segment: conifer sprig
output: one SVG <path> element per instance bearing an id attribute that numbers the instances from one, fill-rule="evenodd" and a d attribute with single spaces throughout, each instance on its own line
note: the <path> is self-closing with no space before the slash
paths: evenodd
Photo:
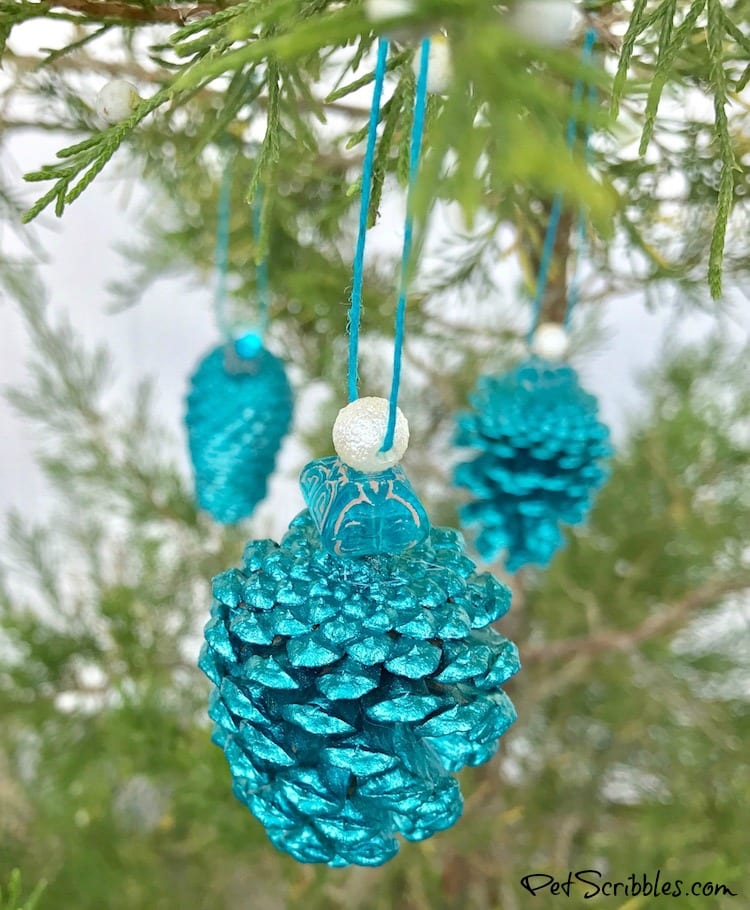
<path id="1" fill-rule="evenodd" d="M 726 107 L 731 102 L 730 91 L 740 92 L 749 77 L 750 39 L 733 19 L 733 14 L 743 8 L 741 3 L 728 4 L 718 0 L 691 0 L 686 7 L 674 0 L 663 0 L 648 10 L 648 0 L 636 0 L 623 42 L 617 70 L 613 85 L 612 110 L 616 117 L 621 102 L 628 90 L 627 76 L 633 65 L 634 51 L 639 40 L 650 30 L 656 30 L 655 55 L 645 107 L 639 152 L 644 156 L 654 136 L 660 103 L 670 81 L 682 82 L 686 70 L 685 55 L 704 51 L 706 59 L 705 71 L 701 75 L 713 99 L 714 115 L 714 139 L 719 155 L 721 168 L 716 198 L 716 213 L 709 254 L 708 281 L 712 297 L 717 300 L 722 294 L 722 269 L 728 220 L 734 203 L 734 176 L 736 169 L 736 156 L 729 128 Z M 730 73 L 735 62 L 743 66 L 743 71 L 732 86 Z"/>
<path id="2" fill-rule="evenodd" d="M 60 0 L 59 4 L 0 0 L 0 48 L 15 25 L 34 16 L 69 17 L 95 29 L 47 56 L 47 65 L 128 21 L 129 29 L 170 21 L 174 31 L 151 50 L 151 61 L 162 68 L 161 87 L 125 120 L 59 152 L 57 161 L 26 175 L 33 182 L 54 181 L 24 216 L 27 222 L 51 205 L 58 215 L 85 190 L 147 116 L 168 103 L 173 112 L 210 87 L 220 100 L 195 137 L 194 156 L 229 132 L 239 138 L 257 116 L 266 117 L 264 137 L 246 193 L 250 199 L 260 182 L 270 182 L 278 156 L 300 150 L 319 155 L 324 139 L 315 122 L 325 120 L 324 108 L 367 87 L 373 77 L 370 69 L 360 70 L 375 36 L 360 3 L 336 3 L 331 0 L 261 0 L 163 7 L 126 0 Z M 423 215 L 437 196 L 458 201 L 468 221 L 520 181 L 531 195 L 547 197 L 564 185 L 566 202 L 587 207 L 598 233 L 612 233 L 612 216 L 619 205 L 612 185 L 589 176 L 579 157 L 565 151 L 564 130 L 570 112 L 570 86 L 581 73 L 608 95 L 605 71 L 579 65 L 576 51 L 544 47 L 514 34 L 489 0 L 424 0 L 404 23 L 417 34 L 444 24 L 449 30 L 454 60 L 454 87 L 445 99 L 433 99 L 425 142 L 425 164 L 415 207 Z M 722 166 L 714 192 L 715 214 L 708 269 L 712 296 L 719 297 L 727 228 L 740 172 L 727 110 L 735 93 L 750 79 L 750 41 L 741 18 L 744 0 L 634 0 L 612 88 L 611 110 L 615 115 L 625 100 L 641 121 L 640 154 L 661 137 L 660 103 L 672 85 L 690 88 L 698 80 L 714 102 L 714 143 Z M 371 218 L 376 214 L 386 176 L 390 171 L 403 179 L 408 135 L 411 46 L 407 43 L 394 48 L 375 163 Z M 326 141 L 351 149 L 360 145 L 366 131 L 366 117 L 351 120 L 341 136 L 325 135 Z M 606 129 L 606 118 L 596 111 L 590 124 L 595 131 Z M 588 18 L 596 27 L 598 11 L 591 10 Z M 646 91 L 640 109 L 636 98 Z"/>
<path id="3" fill-rule="evenodd" d="M 21 898 L 21 875 L 19 869 L 14 869 L 10 874 L 7 888 L 0 887 L 0 910 L 35 910 L 46 887 L 46 882 L 40 881 L 26 899 Z"/>

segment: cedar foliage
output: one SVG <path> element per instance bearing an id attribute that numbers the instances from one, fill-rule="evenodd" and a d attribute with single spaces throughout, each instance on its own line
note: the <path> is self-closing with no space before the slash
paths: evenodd
<path id="1" fill-rule="evenodd" d="M 644 384 L 644 405 L 632 422 L 592 516 L 545 573 L 527 571 L 513 579 L 516 599 L 502 630 L 519 643 L 525 668 L 509 687 L 520 717 L 494 762 L 461 775 L 467 805 L 460 824 L 376 870 L 325 870 L 300 866 L 270 849 L 261 828 L 231 796 L 225 761 L 209 740 L 205 714 L 207 685 L 194 666 L 206 611 L 207 579 L 236 560 L 254 525 L 219 530 L 197 511 L 177 458 L 180 441 L 166 439 L 145 381 L 114 408 L 107 348 L 87 349 L 67 323 L 49 317 L 33 271 L 44 244 L 18 223 L 70 206 L 104 170 L 127 164 L 156 201 L 126 255 L 131 265 L 112 289 L 117 306 L 134 306 L 147 286 L 170 272 L 203 281 L 212 267 L 221 161 L 235 158 L 229 260 L 237 318 L 253 309 L 254 264 L 268 254 L 274 302 L 271 345 L 294 363 L 299 386 L 321 379 L 332 395 L 303 439 L 312 454 L 327 453 L 331 411 L 342 396 L 343 318 L 375 35 L 359 2 L 268 0 L 194 4 L 98 0 L 0 1 L 0 142 L 29 127 L 64 134 L 56 161 L 30 169 L 31 198 L 0 169 L 0 218 L 20 239 L 0 265 L 1 290 L 22 307 L 33 347 L 28 383 L 10 398 L 45 440 L 39 462 L 57 493 L 59 508 L 45 523 L 8 515 L 0 592 L 0 876 L 3 910 L 22 901 L 18 868 L 33 894 L 23 906 L 113 910 L 196 907 L 526 910 L 540 903 L 518 884 L 524 874 L 598 868 L 615 880 L 636 874 L 726 883 L 741 895 L 748 847 L 748 662 L 742 608 L 748 592 L 750 359 L 721 323 L 703 345 L 668 351 Z M 639 0 L 588 4 L 583 19 L 599 33 L 596 65 L 581 68 L 577 48 L 548 48 L 520 37 L 488 0 L 419 0 L 406 26 L 414 32 L 441 27 L 449 34 L 455 71 L 451 92 L 430 102 L 417 210 L 422 222 L 432 209 L 436 237 L 410 301 L 404 406 L 416 439 L 407 465 L 436 522 L 455 523 L 456 500 L 446 476 L 451 420 L 479 373 L 507 363 L 527 312 L 519 302 L 532 287 L 551 197 L 562 191 L 565 209 L 544 304 L 546 318 L 560 318 L 572 227 L 582 206 L 589 220 L 590 279 L 582 289 L 582 309 L 644 289 L 651 299 L 720 310 L 709 300 L 746 282 L 747 112 L 741 94 L 750 74 L 747 0 Z M 409 39 L 393 49 L 376 160 L 371 219 L 403 190 L 414 80 Z M 392 333 L 392 264 L 379 262 L 367 277 L 365 386 L 383 383 L 379 342 Z M 145 98 L 124 122 L 101 130 L 92 111 L 95 86 L 113 75 L 131 80 Z M 598 105 L 585 111 L 595 135 L 591 167 L 564 142 L 577 77 L 595 86 Z M 19 50 L 40 20 L 59 24 L 61 41 L 33 56 Z M 254 246 L 245 204 L 263 186 L 262 242 Z M 739 907 L 740 898 L 683 896 L 686 910 Z M 497 262 L 522 265 L 516 300 L 499 283 Z M 454 230 L 456 207 L 471 230 Z"/>

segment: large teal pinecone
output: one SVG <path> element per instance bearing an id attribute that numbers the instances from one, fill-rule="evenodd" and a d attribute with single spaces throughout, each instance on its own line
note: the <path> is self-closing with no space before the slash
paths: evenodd
<path id="1" fill-rule="evenodd" d="M 462 812 L 459 785 L 450 772 L 486 761 L 495 753 L 499 738 L 515 719 L 515 710 L 500 686 L 519 669 L 516 647 L 489 626 L 509 609 L 510 590 L 488 574 L 476 574 L 457 531 L 434 528 L 426 542 L 401 554 L 357 559 L 338 558 L 325 551 L 308 511 L 295 518 L 280 545 L 268 540 L 248 542 L 242 570 L 229 570 L 214 579 L 214 601 L 199 665 L 214 683 L 209 712 L 215 723 L 214 739 L 224 750 L 232 772 L 234 793 L 263 822 L 273 843 L 299 860 L 337 865 L 379 865 L 399 851 L 395 834 L 417 841 L 453 824 Z"/>

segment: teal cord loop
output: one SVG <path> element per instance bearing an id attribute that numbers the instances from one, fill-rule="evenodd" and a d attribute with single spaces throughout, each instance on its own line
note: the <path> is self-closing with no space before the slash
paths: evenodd
<path id="1" fill-rule="evenodd" d="M 543 300 L 547 285 L 552 258 L 563 207 L 562 193 L 558 193 L 554 197 L 542 247 L 534 297 L 532 303 L 532 319 L 526 342 L 531 344 L 540 320 Z M 584 89 L 583 80 L 579 78 L 575 82 L 573 92 L 573 113 L 567 122 L 566 135 L 567 147 L 572 150 L 576 140 L 578 121 L 577 112 L 582 102 Z M 582 48 L 581 60 L 585 63 L 590 62 L 597 34 L 595 29 L 591 28 L 586 31 Z M 576 274 L 569 292 L 563 324 L 567 327 L 570 321 L 572 311 L 578 299 L 578 278 Z M 581 211 L 578 220 L 576 251 L 577 260 L 586 243 L 586 228 L 585 217 Z M 587 165 L 590 161 L 590 141 L 591 129 L 587 123 L 585 130 L 585 158 Z M 593 106 L 595 91 L 591 86 L 589 92 L 589 104 Z M 577 273 L 577 261 L 574 265 L 574 274 Z"/>
<path id="2" fill-rule="evenodd" d="M 401 373 L 409 274 L 413 237 L 413 195 L 418 172 L 425 122 L 430 44 L 429 38 L 424 38 L 421 45 L 420 63 L 415 95 L 414 110 L 410 142 L 410 153 L 408 183 L 398 299 L 396 311 L 392 381 L 389 399 L 389 412 L 386 432 L 381 451 L 387 451 L 392 447 L 394 440 Z"/>
<path id="3" fill-rule="evenodd" d="M 256 280 L 258 303 L 258 322 L 261 334 L 265 334 L 268 325 L 270 308 L 270 291 L 267 258 L 264 254 L 258 262 L 256 258 Z M 265 202 L 265 195 L 262 186 L 258 186 L 253 201 L 252 215 L 254 244 L 256 254 L 262 242 L 262 223 L 263 209 Z"/>
<path id="4" fill-rule="evenodd" d="M 232 173 L 233 157 L 228 157 L 225 163 L 219 193 L 215 258 L 216 264 L 215 310 L 217 323 L 220 333 L 228 342 L 233 344 L 237 355 L 245 359 L 256 357 L 262 349 L 264 336 L 268 325 L 270 305 L 270 294 L 267 259 L 265 255 L 256 266 L 257 310 L 257 320 L 252 328 L 242 328 L 233 323 L 228 314 L 228 280 Z M 255 251 L 260 246 L 262 227 L 263 193 L 260 186 L 254 196 L 252 211 L 252 219 Z"/>
<path id="5" fill-rule="evenodd" d="M 362 170 L 359 224 L 353 266 L 353 275 L 349 314 L 348 394 L 350 403 L 358 398 L 358 352 L 361 318 L 365 244 L 368 222 L 372 183 L 372 175 L 378 126 L 388 50 L 388 39 L 380 38 L 378 43 L 373 92 L 365 153 Z"/>
<path id="6" fill-rule="evenodd" d="M 227 312 L 227 284 L 229 245 L 231 200 L 232 168 L 232 157 L 227 157 L 224 167 L 220 186 L 218 203 L 215 259 L 216 265 L 215 310 L 218 327 L 222 336 L 228 340 L 232 337 Z"/>
<path id="7" fill-rule="evenodd" d="M 557 194 L 553 199 L 541 254 L 534 298 L 532 304 L 532 320 L 526 341 L 530 344 L 540 321 L 543 297 L 546 289 L 554 247 L 562 211 L 562 194 Z"/>
<path id="8" fill-rule="evenodd" d="M 575 245 L 575 260 L 569 288 L 566 310 L 563 325 L 567 330 L 570 323 L 572 313 L 579 299 L 580 283 L 580 264 L 586 253 L 588 247 L 587 220 L 585 212 L 581 209 L 578 215 L 578 220 Z M 584 139 L 584 149 L 585 163 L 588 169 L 592 162 L 591 133 L 590 118 L 587 118 Z M 589 111 L 593 111 L 597 100 L 597 91 L 595 85 L 590 85 L 588 93 L 588 105 Z"/>
<path id="9" fill-rule="evenodd" d="M 392 448 L 394 439 L 405 327 L 405 317 L 409 271 L 413 241 L 413 193 L 418 170 L 425 122 L 430 41 L 424 38 L 421 47 L 420 66 L 415 95 L 414 111 L 410 141 L 410 154 L 407 196 L 407 212 L 405 220 L 398 297 L 395 320 L 393 372 L 389 401 L 388 423 L 381 452 Z M 349 324 L 348 394 L 350 403 L 358 398 L 358 353 L 361 317 L 365 243 L 367 231 L 376 141 L 388 49 L 388 40 L 379 39 L 367 140 L 362 172 L 359 223 L 353 266 L 352 290 L 350 295 Z"/>
<path id="10" fill-rule="evenodd" d="M 267 260 L 264 255 L 256 265 L 257 318 L 254 326 L 245 330 L 234 342 L 235 350 L 240 357 L 251 360 L 259 354 L 263 346 L 263 339 L 267 329 L 269 319 L 270 295 Z M 252 205 L 252 216 L 254 247 L 256 253 L 260 246 L 262 238 L 262 216 L 264 201 L 263 187 L 259 186 L 254 195 Z"/>

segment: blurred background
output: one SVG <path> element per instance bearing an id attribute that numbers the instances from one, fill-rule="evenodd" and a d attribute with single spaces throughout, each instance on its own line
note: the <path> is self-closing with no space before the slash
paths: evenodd
<path id="1" fill-rule="evenodd" d="M 675 198 L 638 210 L 638 238 L 617 220 L 606 238 L 592 237 L 573 334 L 573 362 L 612 429 L 617 449 L 612 475 L 585 527 L 574 530 L 548 570 L 502 575 L 514 590 L 513 608 L 498 627 L 519 645 L 524 670 L 506 687 L 520 715 L 492 762 L 460 773 L 466 808 L 457 826 L 421 844 L 407 844 L 384 868 L 331 870 L 298 864 L 270 847 L 260 824 L 232 797 L 226 761 L 211 741 L 206 709 L 209 684 L 195 667 L 214 574 L 238 562 L 246 538 L 280 535 L 302 505 L 296 476 L 307 459 L 330 453 L 330 425 L 344 398 L 346 302 L 355 216 L 351 192 L 359 160 L 337 139 L 279 160 L 268 257 L 275 308 L 267 345 L 289 362 L 298 412 L 265 501 L 251 520 L 221 529 L 195 507 L 182 421 L 187 380 L 198 359 L 219 340 L 213 307 L 213 252 L 219 172 L 216 154 L 186 154 L 217 109 L 213 98 L 197 96 L 179 117 L 156 115 L 59 222 L 48 216 L 21 230 L 17 216 L 38 196 L 21 179 L 92 127 L 94 94 L 114 66 L 144 87 L 156 80 L 135 42 L 76 52 L 39 71 L 28 60 L 62 41 L 62 26 L 33 24 L 18 32 L 1 75 L 2 278 L 0 504 L 4 514 L 0 607 L 0 889 L 19 868 L 25 894 L 45 880 L 38 907 L 86 910 L 365 908 L 520 910 L 536 906 L 579 906 L 583 896 L 533 896 L 519 884 L 524 875 L 594 869 L 612 881 L 641 877 L 728 884 L 739 896 L 681 896 L 679 907 L 746 907 L 749 797 L 750 387 L 744 213 L 731 220 L 724 300 L 711 303 L 701 270 L 710 226 L 704 216 L 716 195 L 713 151 L 674 142 L 641 164 L 629 125 L 596 144 L 597 165 L 635 205 L 669 175 Z M 546 208 L 531 205 L 534 188 L 511 190 L 469 228 L 450 198 L 438 202 L 410 307 L 403 401 L 413 435 L 406 466 L 435 523 L 457 526 L 459 496 L 450 484 L 452 418 L 481 373 L 500 371 L 519 359 L 527 320 L 527 261 L 512 245 L 539 234 Z M 365 394 L 385 394 L 402 201 L 394 160 L 369 244 L 362 373 Z M 255 280 L 250 219 L 241 199 L 252 161 L 239 162 L 230 237 L 230 276 L 237 313 L 252 313 Z M 667 102 L 663 131 L 699 133 L 707 104 L 693 84 L 683 96 L 678 84 Z M 651 896 L 619 896 L 600 901 L 623 910 L 652 907 Z M 654 237 L 675 254 L 668 266 L 651 258 Z M 564 259 L 552 273 L 551 294 L 565 284 Z M 645 41 L 637 61 L 644 75 L 652 61 Z M 621 35 L 628 6 L 606 26 Z M 368 90 L 350 98 L 366 112 Z"/>

